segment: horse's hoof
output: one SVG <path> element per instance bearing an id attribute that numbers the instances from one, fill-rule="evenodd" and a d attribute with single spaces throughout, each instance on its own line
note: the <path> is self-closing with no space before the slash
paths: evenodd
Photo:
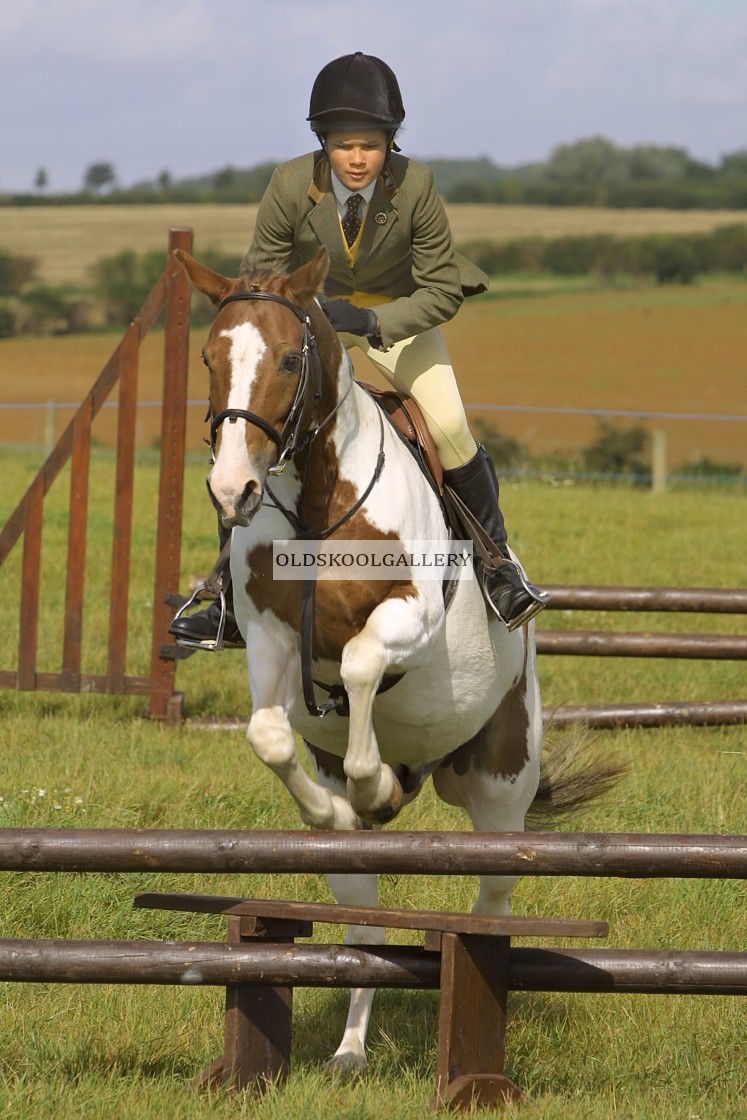
<path id="1" fill-rule="evenodd" d="M 364 1053 L 353 1051 L 345 1051 L 347 1052 L 337 1053 L 324 1063 L 324 1068 L 333 1073 L 338 1073 L 361 1072 L 367 1067 L 367 1059 Z"/>
<path id="2" fill-rule="evenodd" d="M 363 807 L 355 796 L 357 791 L 355 785 L 348 780 L 348 797 L 355 811 L 362 820 L 371 825 L 383 825 L 394 819 L 402 809 L 404 802 L 404 795 L 401 784 L 392 773 L 392 786 L 389 800 L 369 807 Z"/>
<path id="3" fill-rule="evenodd" d="M 401 805 L 394 806 L 390 803 L 377 809 L 366 811 L 359 811 L 359 816 L 364 820 L 366 824 L 373 826 L 378 825 L 384 825 L 388 823 L 396 817 L 400 811 Z"/>

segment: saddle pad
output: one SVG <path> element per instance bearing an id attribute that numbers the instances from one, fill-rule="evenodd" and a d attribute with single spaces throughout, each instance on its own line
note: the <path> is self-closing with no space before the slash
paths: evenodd
<path id="1" fill-rule="evenodd" d="M 393 390 L 381 389 L 369 383 L 359 381 L 360 385 L 372 396 L 406 440 L 420 449 L 422 460 L 439 494 L 443 493 L 443 469 L 434 442 L 418 404 L 410 395 Z"/>

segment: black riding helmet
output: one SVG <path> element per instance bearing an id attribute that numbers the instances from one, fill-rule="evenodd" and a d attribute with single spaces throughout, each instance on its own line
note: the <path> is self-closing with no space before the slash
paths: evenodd
<path id="1" fill-rule="evenodd" d="M 405 112 L 397 79 L 390 67 L 379 58 L 359 52 L 334 59 L 320 71 L 312 87 L 308 120 L 313 131 L 319 136 L 334 130 L 348 131 L 363 127 L 384 129 L 391 139 L 404 120 Z"/>

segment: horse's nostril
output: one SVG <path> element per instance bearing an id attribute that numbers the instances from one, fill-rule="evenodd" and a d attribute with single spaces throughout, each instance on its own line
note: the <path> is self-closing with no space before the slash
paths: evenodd
<path id="1" fill-rule="evenodd" d="M 253 480 L 248 481 L 242 493 L 241 500 L 241 505 L 249 501 L 256 496 L 259 491 L 259 484 L 257 480 L 253 479 Z"/>

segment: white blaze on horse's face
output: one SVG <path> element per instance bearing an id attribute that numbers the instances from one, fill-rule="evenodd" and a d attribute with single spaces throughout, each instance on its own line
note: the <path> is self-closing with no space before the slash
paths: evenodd
<path id="1" fill-rule="evenodd" d="M 239 418 L 223 422 L 220 431 L 220 445 L 214 465 L 208 478 L 208 486 L 226 525 L 248 525 L 261 502 L 263 481 L 269 463 L 262 464 L 251 461 L 247 446 L 247 421 Z M 244 322 L 220 333 L 219 337 L 229 340 L 230 382 L 227 399 L 222 408 L 249 409 L 253 388 L 257 381 L 261 362 L 267 348 L 259 329 L 251 322 Z"/>

